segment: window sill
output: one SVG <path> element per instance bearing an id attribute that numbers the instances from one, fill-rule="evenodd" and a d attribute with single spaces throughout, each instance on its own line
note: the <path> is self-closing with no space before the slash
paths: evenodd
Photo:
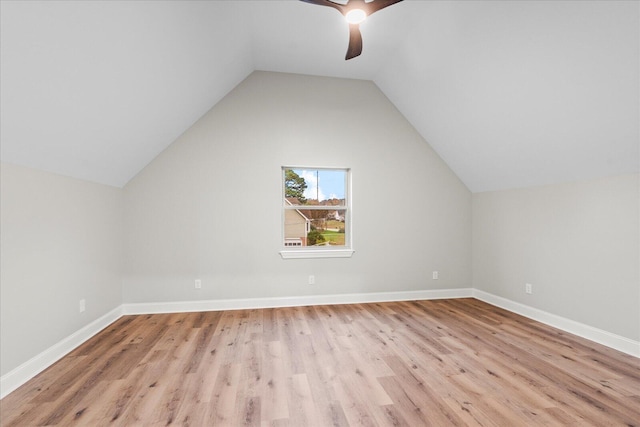
<path id="1" fill-rule="evenodd" d="M 281 255 L 283 259 L 300 259 L 323 258 L 350 258 L 353 254 L 355 250 L 349 249 L 342 249 L 320 250 L 322 249 L 315 250 L 311 250 L 284 250 L 280 251 L 280 255 Z"/>

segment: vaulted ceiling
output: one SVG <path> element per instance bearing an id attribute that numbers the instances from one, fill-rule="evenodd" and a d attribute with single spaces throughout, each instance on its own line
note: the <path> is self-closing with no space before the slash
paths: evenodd
<path id="1" fill-rule="evenodd" d="M 0 115 L 2 160 L 105 184 L 121 187 L 253 70 L 262 70 L 372 80 L 473 192 L 522 187 L 640 172 L 640 3 L 636 1 L 404 1 L 375 14 L 361 25 L 364 42 L 363 56 L 344 61 L 348 35 L 346 22 L 335 10 L 295 1 L 0 1 L 1 28 Z"/>

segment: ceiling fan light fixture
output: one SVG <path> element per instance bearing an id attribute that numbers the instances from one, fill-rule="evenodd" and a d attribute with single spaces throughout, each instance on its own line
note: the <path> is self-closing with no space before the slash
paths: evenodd
<path id="1" fill-rule="evenodd" d="M 299 0 L 307 3 L 334 8 L 344 16 L 349 25 L 349 43 L 345 57 L 345 61 L 359 56 L 362 52 L 362 37 L 359 26 L 368 16 L 387 7 L 403 1 L 404 0 L 308 0 Z"/>
<path id="2" fill-rule="evenodd" d="M 359 24 L 364 21 L 367 17 L 367 15 L 365 11 L 361 9 L 353 9 L 351 10 L 345 14 L 346 21 L 350 24 Z"/>

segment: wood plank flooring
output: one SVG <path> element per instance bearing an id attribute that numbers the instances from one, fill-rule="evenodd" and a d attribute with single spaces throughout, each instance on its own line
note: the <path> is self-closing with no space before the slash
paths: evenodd
<path id="1" fill-rule="evenodd" d="M 523 426 L 640 426 L 640 360 L 473 299 L 442 300 L 131 316 L 123 317 L 0 402 L 1 426 L 167 426 Z"/>

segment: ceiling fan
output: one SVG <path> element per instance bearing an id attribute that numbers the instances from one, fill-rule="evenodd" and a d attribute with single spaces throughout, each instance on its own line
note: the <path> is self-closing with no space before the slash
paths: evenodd
<path id="1" fill-rule="evenodd" d="M 369 1 L 361 0 L 349 0 L 344 4 L 329 0 L 299 0 L 311 4 L 331 7 L 339 11 L 345 18 L 349 24 L 349 43 L 346 55 L 345 60 L 351 59 L 360 55 L 362 51 L 362 37 L 359 28 L 359 24 L 372 14 L 384 8 L 399 2 L 403 0 L 373 0 Z"/>

